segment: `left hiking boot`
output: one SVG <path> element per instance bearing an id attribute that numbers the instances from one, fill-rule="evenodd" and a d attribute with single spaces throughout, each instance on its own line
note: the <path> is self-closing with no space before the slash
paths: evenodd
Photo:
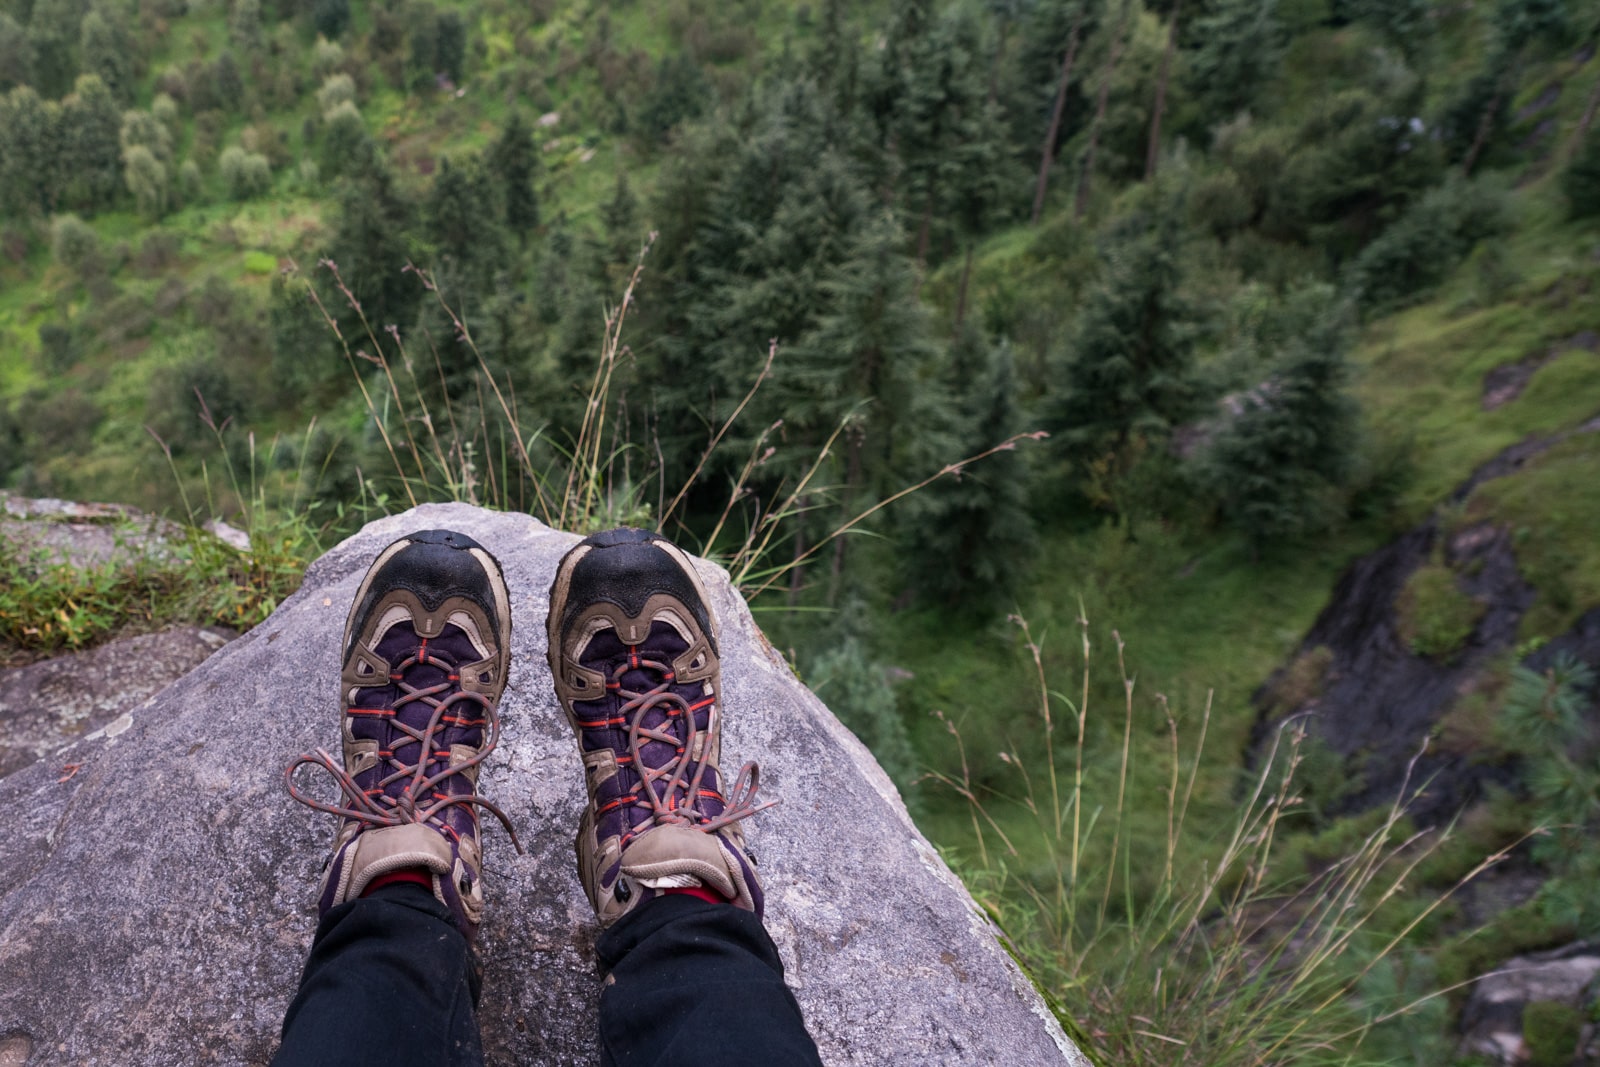
<path id="1" fill-rule="evenodd" d="M 772 803 L 757 805 L 758 768 L 748 762 L 725 797 L 719 767 L 722 693 L 717 628 L 706 593 L 687 555 L 655 533 L 623 528 L 588 536 L 562 558 L 552 587 L 548 623 L 548 656 L 557 696 L 578 739 L 589 794 L 576 841 L 580 879 L 603 928 L 667 890 L 710 891 L 760 916 L 763 909 L 762 889 L 739 822 Z"/>
<path id="2" fill-rule="evenodd" d="M 347 618 L 341 676 L 343 753 L 339 762 L 322 749 L 298 757 L 286 771 L 291 796 L 313 808 L 342 817 L 320 892 L 319 917 L 337 905 L 360 898 L 374 880 L 403 871 L 416 871 L 451 912 L 457 927 L 471 940 L 484 913 L 477 807 L 488 809 L 517 841 L 505 814 L 475 791 L 481 765 L 497 745 L 497 703 L 504 690 L 509 662 L 510 614 L 507 587 L 496 559 L 473 539 L 451 531 L 431 530 L 409 534 L 387 547 L 368 570 Z M 304 763 L 326 769 L 340 786 L 341 798 L 334 805 L 313 799 L 296 789 L 293 772 Z"/>

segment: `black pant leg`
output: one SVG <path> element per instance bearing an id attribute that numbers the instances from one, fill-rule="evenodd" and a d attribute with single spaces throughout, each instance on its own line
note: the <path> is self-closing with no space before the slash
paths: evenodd
<path id="1" fill-rule="evenodd" d="M 670 894 L 646 903 L 605 932 L 597 951 L 609 974 L 601 995 L 600 1024 L 604 1063 L 609 1067 L 649 1067 L 692 1064 L 696 1067 L 820 1067 L 820 1059 L 793 995 L 784 983 L 782 962 L 758 917 L 728 904 L 713 904 L 687 895 Z"/>
<path id="2" fill-rule="evenodd" d="M 451 921 L 449 910 L 420 885 L 399 884 L 332 909 L 319 924 L 299 989 L 287 1011 L 274 1067 L 476 1067 L 484 1062 L 475 1012 L 480 990 L 480 974 L 470 946 Z"/>

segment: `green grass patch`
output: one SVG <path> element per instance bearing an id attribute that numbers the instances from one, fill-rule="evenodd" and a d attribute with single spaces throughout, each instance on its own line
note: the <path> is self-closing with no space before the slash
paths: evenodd
<path id="1" fill-rule="evenodd" d="M 1594 475 L 1600 467 L 1600 433 L 1580 433 L 1538 457 L 1516 476 L 1490 481 L 1476 489 L 1463 512 L 1468 521 L 1492 521 L 1510 527 L 1520 570 L 1537 591 L 1538 599 L 1521 624 L 1524 639 L 1555 636 L 1568 628 L 1580 613 L 1600 603 L 1600 479 Z"/>
<path id="2" fill-rule="evenodd" d="M 1461 650 L 1487 608 L 1485 604 L 1459 589 L 1453 570 L 1441 563 L 1431 562 L 1418 568 L 1408 580 L 1395 601 L 1399 635 L 1416 654 L 1440 660 L 1450 660 Z"/>
<path id="3" fill-rule="evenodd" d="M 98 565 L 80 567 L 60 560 L 47 549 L 27 550 L 0 533 L 0 661 L 33 654 L 85 648 L 118 636 L 151 631 L 179 623 L 218 624 L 245 629 L 264 619 L 283 598 L 298 587 L 310 546 L 303 529 L 284 537 L 283 531 L 266 534 L 250 553 L 240 553 L 203 531 L 188 528 L 177 541 L 146 546 L 141 532 L 128 525 L 121 530 L 125 547 L 112 559 Z"/>

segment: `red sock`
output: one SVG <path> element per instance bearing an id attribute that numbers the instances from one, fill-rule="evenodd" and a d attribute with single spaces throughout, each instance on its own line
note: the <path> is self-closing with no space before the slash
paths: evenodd
<path id="1" fill-rule="evenodd" d="M 431 892 L 433 887 L 432 875 L 430 871 L 421 867 L 408 867 L 377 876 L 369 883 L 361 895 L 363 898 L 372 895 L 375 891 L 388 886 L 406 883 L 418 884 Z"/>
<path id="2" fill-rule="evenodd" d="M 689 887 L 668 888 L 661 890 L 662 895 L 674 894 L 691 896 L 709 903 L 730 903 L 729 899 L 715 890 L 705 886 Z"/>

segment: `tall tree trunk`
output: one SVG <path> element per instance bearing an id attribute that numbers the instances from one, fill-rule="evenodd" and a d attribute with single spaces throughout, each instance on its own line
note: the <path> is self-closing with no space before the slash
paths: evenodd
<path id="1" fill-rule="evenodd" d="M 1045 197 L 1049 176 L 1055 153 L 1066 96 L 1075 63 L 1081 25 L 1084 17 L 1085 5 L 1080 4 L 1071 29 L 1063 60 L 1050 121 L 1043 145 L 1030 224 L 1037 224 Z"/>
<path id="2" fill-rule="evenodd" d="M 1115 29 L 1098 96 L 1096 111 L 1086 149 L 1075 199 L 1074 216 L 1076 220 L 1081 220 L 1086 210 L 1092 182 L 1092 173 L 1096 152 L 1099 133 L 1102 127 L 1108 103 L 1110 87 L 1120 60 L 1124 42 L 1124 25 L 1128 20 L 1128 6 L 1125 2 L 1123 12 Z"/>
<path id="3" fill-rule="evenodd" d="M 954 319 L 955 330 L 958 334 L 963 323 L 967 305 L 968 292 L 974 254 L 974 242 L 969 241 L 965 255 L 965 260 L 958 290 L 958 295 Z"/>
<path id="4" fill-rule="evenodd" d="M 1159 72 L 1151 123 L 1145 178 L 1146 182 L 1152 180 L 1156 175 L 1158 167 L 1161 129 L 1170 74 L 1171 64 L 1175 49 L 1176 36 L 1182 0 L 1176 0 L 1169 21 L 1167 40 Z"/>

